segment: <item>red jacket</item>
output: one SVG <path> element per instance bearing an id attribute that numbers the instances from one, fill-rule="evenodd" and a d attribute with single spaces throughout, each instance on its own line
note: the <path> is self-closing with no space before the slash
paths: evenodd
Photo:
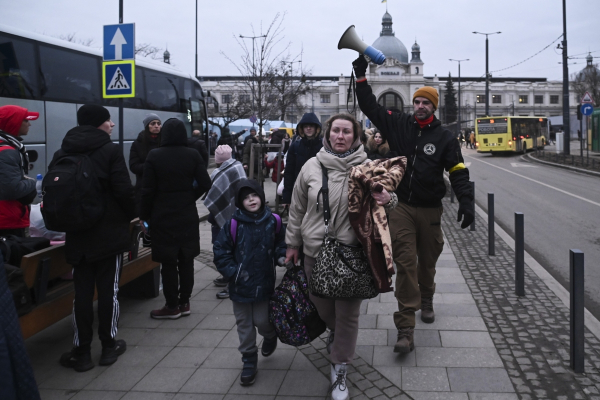
<path id="1" fill-rule="evenodd" d="M 17 229 L 29 227 L 29 207 L 23 204 L 16 199 L 12 199 L 8 200 L 0 200 L 0 229 Z M 7 167 L 6 163 L 10 163 L 16 156 L 17 160 L 20 157 L 18 151 L 5 143 L 4 141 L 0 140 L 0 164 L 0 168 L 4 168 Z M 1 192 L 7 189 L 0 188 L 0 198 L 5 198 Z M 27 186 L 33 185 L 33 189 L 35 189 L 35 181 L 31 181 Z M 10 183 L 2 181 L 0 185 L 6 188 L 5 184 Z M 25 179 L 21 173 L 21 179 Z M 7 154 L 11 152 L 15 154 Z"/>
<path id="2" fill-rule="evenodd" d="M 277 161 L 277 157 L 276 157 L 270 162 L 269 162 L 265 160 L 265 163 L 266 167 L 271 168 L 273 169 L 272 176 L 272 180 L 273 182 L 277 182 L 277 174 L 278 168 Z M 282 156 L 280 165 L 282 170 L 283 170 L 284 165 L 283 160 L 283 156 Z M 283 172 L 281 176 L 283 179 Z"/>

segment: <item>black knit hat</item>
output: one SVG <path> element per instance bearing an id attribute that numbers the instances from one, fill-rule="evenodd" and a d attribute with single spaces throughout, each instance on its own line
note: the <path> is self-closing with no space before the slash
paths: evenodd
<path id="1" fill-rule="evenodd" d="M 238 182 L 236 190 L 237 194 L 236 196 L 235 203 L 236 207 L 244 211 L 243 200 L 248 194 L 252 193 L 256 193 L 260 197 L 261 201 L 261 212 L 265 206 L 265 195 L 263 190 L 256 180 L 243 179 Z"/>
<path id="2" fill-rule="evenodd" d="M 79 126 L 86 125 L 96 127 L 96 128 L 100 126 L 111 118 L 109 111 L 105 108 L 101 106 L 97 105 L 86 104 L 86 105 L 81 106 L 77 112 L 77 121 Z"/>

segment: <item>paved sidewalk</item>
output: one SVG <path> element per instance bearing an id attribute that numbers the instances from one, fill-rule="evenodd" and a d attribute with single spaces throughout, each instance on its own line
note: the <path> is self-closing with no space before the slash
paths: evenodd
<path id="1" fill-rule="evenodd" d="M 526 273 L 526 299 L 512 295 L 511 252 L 506 243 L 499 239 L 496 245 L 497 256 L 493 258 L 485 255 L 487 237 L 481 217 L 477 217 L 478 228 L 476 232 L 461 230 L 455 220 L 456 206 L 446 199 L 442 225 L 446 243 L 438 264 L 434 302 L 436 321 L 432 324 L 422 324 L 418 314 L 415 335 L 415 350 L 407 355 L 396 355 L 392 350 L 396 337 L 392 315 L 398 306 L 391 292 L 362 303 L 356 358 L 348 376 L 352 399 L 489 400 L 596 398 L 600 384 L 600 343 L 593 334 L 586 332 L 586 374 L 572 374 L 568 368 L 568 321 L 565 306 L 528 267 Z M 216 299 L 217 290 L 211 281 L 219 275 L 213 267 L 209 223 L 201 222 L 201 251 L 195 262 L 195 284 L 191 306 L 192 315 L 176 320 L 152 320 L 149 311 L 164 304 L 163 296 L 148 300 L 122 299 L 119 338 L 127 340 L 128 350 L 114 365 L 107 367 L 97 366 L 86 373 L 77 373 L 58 364 L 60 354 L 70 349 L 72 338 L 70 317 L 25 341 L 43 399 L 163 399 L 212 400 L 241 399 L 290 400 L 327 398 L 329 365 L 323 340 L 317 339 L 309 345 L 297 348 L 280 344 L 276 352 L 269 358 L 259 357 L 259 371 L 256 383 L 250 387 L 240 386 L 241 357 L 231 302 Z M 97 365 L 101 347 L 96 337 L 92 347 L 93 360 Z M 285 270 L 278 267 L 278 278 Z M 271 192 L 271 184 L 267 183 L 267 193 Z"/>

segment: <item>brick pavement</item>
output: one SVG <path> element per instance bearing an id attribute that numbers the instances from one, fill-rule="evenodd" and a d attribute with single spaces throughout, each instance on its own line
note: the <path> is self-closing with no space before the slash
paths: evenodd
<path id="1" fill-rule="evenodd" d="M 585 339 L 585 374 L 575 374 L 570 370 L 569 345 L 569 309 L 528 265 L 525 269 L 525 297 L 517 297 L 514 292 L 514 252 L 504 240 L 497 238 L 494 256 L 487 256 L 487 222 L 477 214 L 477 232 L 459 230 L 454 221 L 458 205 L 444 199 L 445 211 L 443 217 L 446 236 L 477 305 L 519 397 L 521 399 L 600 399 L 600 340 L 586 328 Z"/>

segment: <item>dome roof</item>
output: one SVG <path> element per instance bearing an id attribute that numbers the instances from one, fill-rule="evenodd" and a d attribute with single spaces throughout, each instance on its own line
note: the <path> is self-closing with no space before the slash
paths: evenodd
<path id="1" fill-rule="evenodd" d="M 412 47 L 412 51 L 420 51 L 420 45 L 418 45 L 416 41 L 415 42 Z"/>
<path id="2" fill-rule="evenodd" d="M 402 63 L 408 63 L 408 52 L 406 47 L 400 40 L 396 38 L 392 28 L 392 17 L 387 11 L 382 18 L 382 30 L 379 38 L 371 45 L 375 48 L 379 50 L 388 58 L 393 58 Z"/>

